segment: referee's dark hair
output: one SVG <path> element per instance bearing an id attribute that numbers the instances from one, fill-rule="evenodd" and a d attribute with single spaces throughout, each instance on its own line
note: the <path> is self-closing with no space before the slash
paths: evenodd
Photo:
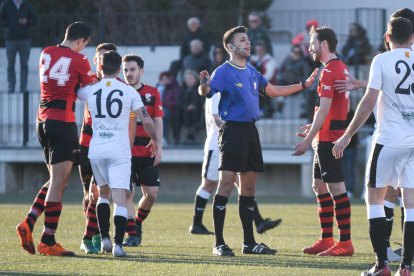
<path id="1" fill-rule="evenodd" d="M 227 44 L 233 43 L 233 38 L 236 33 L 247 33 L 247 28 L 243 26 L 239 26 L 232 28 L 225 32 L 224 36 L 223 37 L 223 45 L 226 51 L 229 52 L 230 52 L 229 48 L 228 48 Z"/>
<path id="2" fill-rule="evenodd" d="M 320 43 L 323 41 L 327 41 L 330 53 L 335 53 L 336 51 L 336 47 L 338 42 L 337 37 L 335 33 L 331 28 L 325 26 L 316 28 L 313 25 L 310 31 L 310 35 L 311 35 L 315 33 L 317 34 L 317 38 Z"/>
<path id="3" fill-rule="evenodd" d="M 118 51 L 117 50 L 118 47 L 113 43 L 102 43 L 100 44 L 96 47 L 96 51 L 94 52 L 97 52 L 101 50 L 112 51 L 110 50 L 114 51 Z"/>
<path id="4" fill-rule="evenodd" d="M 393 43 L 399 44 L 401 45 L 407 43 L 410 39 L 413 32 L 413 26 L 409 20 L 405 18 L 399 17 L 398 18 L 394 18 L 389 21 L 387 28 L 387 33 L 390 39 Z"/>
<path id="5" fill-rule="evenodd" d="M 111 50 L 112 51 L 105 52 L 102 56 L 101 64 L 103 73 L 106 75 L 112 75 L 117 73 L 120 68 L 122 62 L 122 58 L 118 52 Z"/>
<path id="6" fill-rule="evenodd" d="M 81 22 L 74 22 L 67 27 L 65 34 L 65 40 L 74 41 L 81 39 L 88 40 L 90 37 L 91 33 L 89 28 L 85 23 Z"/>
<path id="7" fill-rule="evenodd" d="M 127 54 L 123 57 L 122 62 L 128 62 L 135 61 L 137 64 L 139 68 L 144 69 L 144 61 L 139 55 L 131 54 Z"/>

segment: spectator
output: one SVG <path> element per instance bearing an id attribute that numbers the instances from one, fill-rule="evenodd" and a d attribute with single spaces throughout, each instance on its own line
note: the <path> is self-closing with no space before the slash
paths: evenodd
<path id="1" fill-rule="evenodd" d="M 343 58 L 344 62 L 348 65 L 354 65 L 365 64 L 368 62 L 371 51 L 371 46 L 365 30 L 360 24 L 356 23 L 350 23 L 349 35 L 345 44 L 342 50 Z"/>
<path id="2" fill-rule="evenodd" d="M 311 19 L 306 22 L 305 30 L 304 30 L 295 36 L 292 40 L 292 45 L 295 46 L 299 46 L 301 49 L 305 57 L 309 57 L 309 45 L 310 37 L 309 33 L 313 25 L 316 29 L 317 28 L 319 24 L 317 20 L 315 19 Z"/>
<path id="3" fill-rule="evenodd" d="M 278 71 L 277 78 L 277 83 L 280 85 L 288 85 L 295 84 L 307 78 L 310 73 L 310 69 L 308 64 L 304 57 L 303 53 L 300 46 L 292 46 L 289 56 L 285 58 L 280 67 Z"/>
<path id="4" fill-rule="evenodd" d="M 179 96 L 180 92 L 180 88 L 176 80 L 172 74 L 168 72 L 161 72 L 159 77 L 159 81 L 156 86 L 160 92 L 162 100 L 164 113 L 163 122 L 164 129 L 163 130 L 165 140 L 168 145 L 170 143 L 169 134 L 169 129 L 171 125 L 172 130 L 172 134 L 174 141 L 179 141 L 179 130 L 177 122 L 180 120 L 175 118 L 179 116 L 177 108 L 177 103 Z"/>
<path id="5" fill-rule="evenodd" d="M 169 71 L 173 74 L 173 76 L 177 78 L 178 73 L 182 68 L 182 63 L 185 57 L 191 54 L 190 45 L 193 40 L 197 39 L 202 41 L 203 45 L 203 51 L 208 54 L 210 47 L 210 39 L 208 34 L 202 29 L 200 21 L 197 17 L 190 17 L 187 22 L 187 30 L 184 36 L 183 41 L 181 45 L 180 50 L 179 60 L 176 60 L 171 63 Z M 186 70 L 181 70 L 184 71 Z"/>
<path id="6" fill-rule="evenodd" d="M 211 66 L 210 73 L 212 73 L 216 68 L 222 64 L 228 59 L 228 55 L 223 45 L 219 44 L 219 45 L 214 46 L 212 62 L 211 61 Z"/>
<path id="7" fill-rule="evenodd" d="M 201 72 L 201 71 L 210 69 L 211 65 L 211 63 L 208 55 L 209 54 L 204 51 L 202 40 L 196 39 L 190 42 L 190 54 L 188 55 L 183 59 L 182 70 L 184 72 L 188 70 L 193 70 L 197 72 Z"/>
<path id="8" fill-rule="evenodd" d="M 254 55 L 255 53 L 255 48 L 256 44 L 260 41 L 263 41 L 265 44 L 269 54 L 273 57 L 273 52 L 272 45 L 270 39 L 266 30 L 262 25 L 262 21 L 259 13 L 257 12 L 251 12 L 248 17 L 249 28 L 247 34 L 251 43 L 251 54 Z"/>
<path id="9" fill-rule="evenodd" d="M 8 63 L 7 69 L 8 89 L 9 94 L 15 92 L 16 79 L 15 68 L 15 61 L 17 53 L 19 53 L 20 63 L 20 92 L 27 92 L 28 72 L 28 63 L 30 54 L 31 38 L 30 30 L 37 20 L 35 12 L 30 2 L 26 0 L 5 0 L 0 7 L 0 19 L 5 25 L 5 44 Z"/>
<path id="10" fill-rule="evenodd" d="M 180 110 L 180 127 L 184 125 L 187 129 L 186 143 L 192 143 L 196 142 L 196 135 L 197 131 L 201 129 L 202 121 L 202 113 L 204 101 L 204 98 L 199 96 L 198 92 L 199 78 L 199 74 L 195 71 L 191 70 L 187 70 L 184 74 L 184 80 L 185 86 L 182 90 L 180 94 L 178 103 Z"/>
<path id="11" fill-rule="evenodd" d="M 276 64 L 274 59 L 269 53 L 265 41 L 258 41 L 255 46 L 255 54 L 250 57 L 250 62 L 268 81 L 272 84 L 276 84 L 275 71 L 276 73 Z M 274 110 L 272 104 L 271 97 L 264 96 L 259 98 L 259 106 L 262 112 L 264 118 L 271 118 L 273 114 Z M 277 97 L 275 98 L 278 107 L 278 111 L 282 112 L 281 111 L 283 107 L 283 97 Z"/>

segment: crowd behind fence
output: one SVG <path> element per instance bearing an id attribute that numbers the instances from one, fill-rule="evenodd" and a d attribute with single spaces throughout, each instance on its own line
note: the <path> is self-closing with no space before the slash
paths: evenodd
<path id="1" fill-rule="evenodd" d="M 59 43 L 62 39 L 63 31 L 68 24 L 77 20 L 83 21 L 90 25 L 92 30 L 92 45 L 109 41 L 114 42 L 119 45 L 176 45 L 181 43 L 187 20 L 190 16 L 197 16 L 201 19 L 203 26 L 211 35 L 214 44 L 221 40 L 221 36 L 228 27 L 238 24 L 241 19 L 246 19 L 246 14 L 216 11 L 213 16 L 208 16 L 204 13 L 191 13 L 186 12 L 176 13 L 163 12 L 139 14 L 101 14 L 55 14 L 39 15 L 39 21 L 33 30 L 33 45 L 41 47 Z M 353 9 L 351 10 L 336 10 L 328 11 L 324 10 L 302 11 L 268 11 L 267 16 L 270 24 L 269 35 L 273 44 L 290 44 L 292 37 L 304 29 L 306 21 L 311 18 L 318 20 L 321 25 L 331 26 L 337 33 L 339 41 L 338 52 L 343 46 L 347 38 L 349 24 L 356 21 L 365 28 L 372 47 L 376 49 L 382 40 L 385 29 L 385 9 Z M 273 100 L 269 103 L 274 111 L 257 124 L 264 147 L 290 147 L 296 142 L 295 133 L 300 126 L 305 124 L 312 120 L 312 112 L 315 99 L 315 90 L 310 90 L 281 100 Z M 10 94 L 0 91 L 0 147 L 39 146 L 36 135 L 35 126 L 37 109 L 39 102 L 39 92 L 32 89 L 31 93 Z M 358 77 L 367 79 L 368 65 L 354 64 L 351 68 L 351 72 Z M 197 145 L 201 147 L 205 133 L 203 121 L 196 130 Z M 83 103 L 77 103 L 77 118 L 79 128 L 83 115 Z M 351 95 L 352 105 L 354 108 L 363 94 L 356 92 Z M 214 16 L 219 16 L 227 19 L 227 24 L 215 25 Z M 189 130 L 184 127 L 180 131 L 179 135 L 184 138 Z"/>

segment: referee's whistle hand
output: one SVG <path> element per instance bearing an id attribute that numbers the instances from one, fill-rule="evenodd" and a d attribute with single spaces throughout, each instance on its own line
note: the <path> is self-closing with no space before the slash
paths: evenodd
<path id="1" fill-rule="evenodd" d="M 204 70 L 200 72 L 199 76 L 200 80 L 200 84 L 204 86 L 208 86 L 210 83 L 210 78 L 209 73 L 205 70 Z"/>

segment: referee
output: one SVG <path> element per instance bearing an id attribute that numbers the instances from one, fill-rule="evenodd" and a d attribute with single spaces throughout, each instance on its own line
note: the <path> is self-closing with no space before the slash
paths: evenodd
<path id="1" fill-rule="evenodd" d="M 223 44 L 226 50 L 230 55 L 230 60 L 221 65 L 212 73 L 211 80 L 207 71 L 200 72 L 200 79 L 199 94 L 210 98 L 216 93 L 220 93 L 221 97 L 219 105 L 219 116 L 224 122 L 220 129 L 219 136 L 220 164 L 219 168 L 220 174 L 218 187 L 213 203 L 213 217 L 216 242 L 212 254 L 219 256 L 234 256 L 233 250 L 224 242 L 223 233 L 224 222 L 228 198 L 232 191 L 237 173 L 240 175 L 239 202 L 239 213 L 243 228 L 244 240 L 242 250 L 243 254 L 275 254 L 276 250 L 270 248 L 262 243 L 257 243 L 254 238 L 252 217 L 254 210 L 254 201 L 257 173 L 264 170 L 260 141 L 255 123 L 259 118 L 259 94 L 271 96 L 288 96 L 312 85 L 317 69 L 312 74 L 307 80 L 298 84 L 287 86 L 276 86 L 269 84 L 265 78 L 252 66 L 246 63 L 250 53 L 251 45 L 246 33 L 247 29 L 243 26 L 237 26 L 227 31 L 223 37 Z"/>

